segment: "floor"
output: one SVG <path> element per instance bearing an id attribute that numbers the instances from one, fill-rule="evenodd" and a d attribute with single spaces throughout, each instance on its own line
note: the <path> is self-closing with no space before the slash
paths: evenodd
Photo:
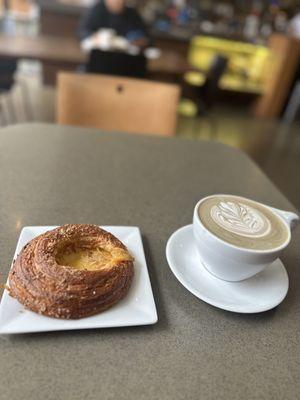
<path id="1" fill-rule="evenodd" d="M 242 108 L 218 106 L 210 117 L 192 118 L 179 118 L 177 135 L 198 140 L 213 140 L 240 149 L 248 154 L 264 171 L 293 204 L 300 210 L 300 121 L 289 127 L 274 121 L 256 119 L 248 115 L 246 110 Z M 20 62 L 15 85 L 10 95 L 2 95 L 0 103 L 0 124 L 5 125 L 20 122 L 30 121 L 55 122 L 55 92 L 53 88 L 41 86 L 41 66 L 37 63 Z M 11 118 L 9 106 L 12 102 L 16 114 L 15 118 Z M 31 107 L 24 107 L 29 103 Z"/>
<path id="2" fill-rule="evenodd" d="M 179 121 L 178 134 L 181 136 L 205 140 L 214 140 L 221 143 L 238 148 L 248 154 L 262 169 L 275 184 L 286 196 L 294 205 L 300 211 L 300 121 L 290 126 L 286 126 L 280 122 L 260 119 L 256 119 L 246 114 L 244 110 L 229 109 L 223 108 L 216 110 L 214 114 L 215 118 L 212 122 L 209 118 L 191 119 L 182 119 Z"/>

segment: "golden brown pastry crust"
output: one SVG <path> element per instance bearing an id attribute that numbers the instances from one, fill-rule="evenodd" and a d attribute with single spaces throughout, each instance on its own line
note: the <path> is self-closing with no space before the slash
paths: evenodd
<path id="1" fill-rule="evenodd" d="M 111 234 L 93 225 L 66 225 L 47 232 L 34 239 L 25 246 L 15 261 L 9 276 L 10 294 L 14 297 L 28 309 L 37 313 L 56 318 L 77 319 L 93 315 L 102 312 L 116 303 L 127 294 L 133 278 L 133 259 L 123 244 Z M 69 266 L 58 265 L 61 253 L 80 250 L 93 250 L 98 248 L 103 249 L 111 256 L 109 262 L 104 263 L 99 270 L 79 270 Z"/>

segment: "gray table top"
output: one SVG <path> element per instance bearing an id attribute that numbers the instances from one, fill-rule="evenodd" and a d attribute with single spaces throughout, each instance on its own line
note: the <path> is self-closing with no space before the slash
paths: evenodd
<path id="1" fill-rule="evenodd" d="M 292 243 L 282 256 L 290 278 L 290 288 L 287 298 L 280 306 L 270 312 L 254 315 L 241 315 L 219 310 L 201 301 L 188 292 L 171 273 L 165 257 L 165 245 L 170 234 L 181 226 L 191 223 L 193 206 L 200 198 L 213 193 L 231 193 L 246 196 L 280 208 L 294 210 L 292 206 L 251 160 L 239 151 L 216 143 L 99 132 L 82 128 L 59 127 L 54 125 L 27 124 L 0 130 L 0 271 L 5 282 L 18 236 L 22 227 L 28 225 L 57 225 L 67 223 L 90 223 L 102 225 L 136 225 L 141 229 L 151 279 L 160 321 L 155 326 L 0 337 L 0 375 L 1 399 L 54 399 L 58 400 L 107 399 L 231 399 L 260 399 L 296 400 L 300 391 L 299 367 L 300 357 L 300 290 L 299 245 L 300 229 L 296 230 Z"/>

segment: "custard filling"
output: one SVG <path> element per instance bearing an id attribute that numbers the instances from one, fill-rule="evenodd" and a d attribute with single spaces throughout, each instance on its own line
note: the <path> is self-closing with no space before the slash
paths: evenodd
<path id="1" fill-rule="evenodd" d="M 102 248 L 97 248 L 90 250 L 80 250 L 73 252 L 62 254 L 57 257 L 57 262 L 59 265 L 68 266 L 73 268 L 77 270 L 86 270 L 93 271 L 102 269 L 119 262 L 133 260 L 123 249 L 114 249 L 110 252 Z"/>

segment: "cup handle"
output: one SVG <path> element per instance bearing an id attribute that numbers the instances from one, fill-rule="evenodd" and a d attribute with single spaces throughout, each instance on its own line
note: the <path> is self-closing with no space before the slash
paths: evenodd
<path id="1" fill-rule="evenodd" d="M 291 230 L 295 229 L 295 227 L 299 224 L 300 220 L 300 217 L 295 213 L 277 209 L 272 207 L 268 206 L 271 210 L 281 217 L 289 226 Z"/>

